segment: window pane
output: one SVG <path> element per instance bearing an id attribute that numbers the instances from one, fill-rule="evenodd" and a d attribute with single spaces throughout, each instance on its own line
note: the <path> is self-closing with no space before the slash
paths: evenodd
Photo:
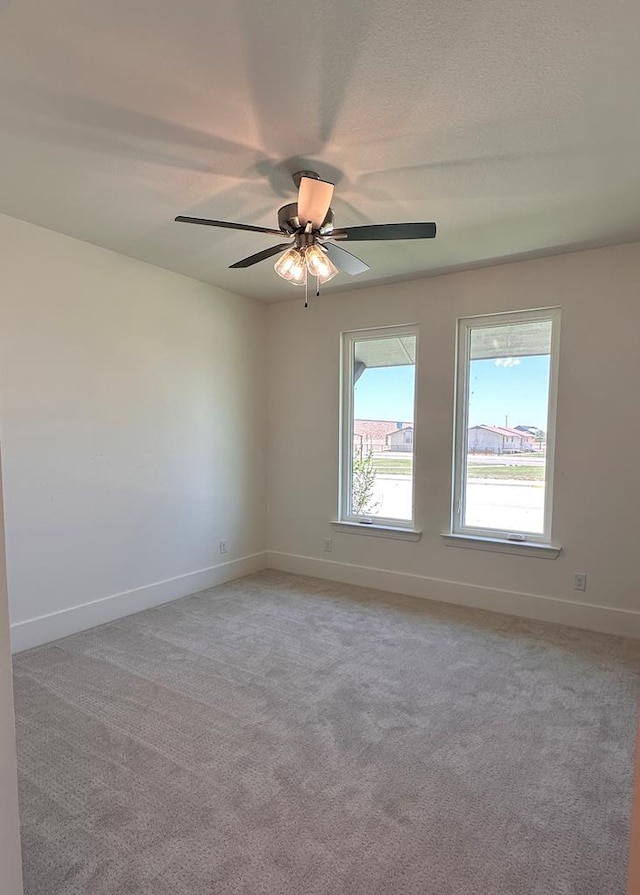
<path id="1" fill-rule="evenodd" d="M 353 341 L 353 381 L 352 454 L 350 515 L 411 521 L 413 517 L 413 462 L 416 335 L 402 335 Z"/>
<path id="2" fill-rule="evenodd" d="M 548 415 L 552 321 L 548 320 L 531 320 L 508 324 L 471 328 L 469 349 L 467 437 L 465 475 L 464 526 L 534 534 L 544 534 L 546 461 L 546 432 Z"/>

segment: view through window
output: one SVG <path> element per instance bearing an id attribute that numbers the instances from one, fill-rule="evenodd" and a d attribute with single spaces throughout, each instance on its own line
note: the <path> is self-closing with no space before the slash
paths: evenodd
<path id="1" fill-rule="evenodd" d="M 392 331 L 380 331 L 375 335 L 347 335 L 345 382 L 350 392 L 345 395 L 345 469 L 343 517 L 375 521 L 389 520 L 394 523 L 409 524 L 413 519 L 414 403 L 415 383 L 416 333 L 405 328 Z"/>
<path id="2" fill-rule="evenodd" d="M 459 415 L 456 512 L 458 530 L 484 530 L 501 534 L 521 534 L 544 539 L 549 537 L 550 476 L 553 441 L 553 418 L 549 412 L 554 371 L 554 326 L 558 325 L 556 311 L 541 312 L 517 312 L 499 317 L 474 318 L 461 321 L 459 354 L 460 360 L 458 401 L 463 412 Z"/>

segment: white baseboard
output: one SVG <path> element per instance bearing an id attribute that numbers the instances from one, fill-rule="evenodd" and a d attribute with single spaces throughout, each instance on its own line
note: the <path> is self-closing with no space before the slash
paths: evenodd
<path id="1" fill-rule="evenodd" d="M 262 570 L 267 567 L 267 554 L 263 552 L 151 584 L 17 623 L 11 625 L 11 647 L 13 654 L 104 623 L 195 593 Z"/>
<path id="2" fill-rule="evenodd" d="M 268 568 L 437 601 L 512 615 L 610 634 L 640 638 L 640 612 L 596 605 L 520 592 L 516 592 L 411 574 L 279 552 L 268 552 Z"/>
<path id="3" fill-rule="evenodd" d="M 11 625 L 11 649 L 16 653 L 60 638 L 227 582 L 268 568 L 427 599 L 629 637 L 640 638 L 640 612 L 474 585 L 370 567 L 272 551 L 256 554 L 110 596 Z"/>

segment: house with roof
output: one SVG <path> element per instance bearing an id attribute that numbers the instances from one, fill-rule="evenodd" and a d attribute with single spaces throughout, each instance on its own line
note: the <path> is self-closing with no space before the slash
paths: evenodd
<path id="1" fill-rule="evenodd" d="M 529 432 L 514 428 L 494 426 L 482 424 L 468 428 L 468 452 L 473 453 L 488 453 L 499 454 L 529 452 L 535 450 L 535 436 Z"/>
<path id="2" fill-rule="evenodd" d="M 413 452 L 414 429 L 413 425 L 407 425 L 400 428 L 397 428 L 386 435 L 386 449 L 392 451 Z"/>
<path id="3" fill-rule="evenodd" d="M 354 419 L 353 449 L 363 449 L 378 452 L 388 450 L 399 450 L 400 448 L 391 445 L 390 438 L 400 432 L 413 427 L 412 423 L 405 421 L 373 420 L 369 419 Z M 411 430 L 411 447 L 404 450 L 412 450 L 413 434 Z"/>

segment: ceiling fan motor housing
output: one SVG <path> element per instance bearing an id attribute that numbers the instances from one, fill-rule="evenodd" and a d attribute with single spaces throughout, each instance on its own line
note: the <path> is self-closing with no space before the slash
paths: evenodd
<path id="1" fill-rule="evenodd" d="M 300 230 L 302 226 L 298 216 L 298 207 L 297 203 L 290 203 L 281 207 L 278 211 L 278 226 L 284 233 L 293 234 Z M 334 215 L 333 211 L 330 207 L 318 232 L 322 235 L 328 235 L 334 230 Z"/>

